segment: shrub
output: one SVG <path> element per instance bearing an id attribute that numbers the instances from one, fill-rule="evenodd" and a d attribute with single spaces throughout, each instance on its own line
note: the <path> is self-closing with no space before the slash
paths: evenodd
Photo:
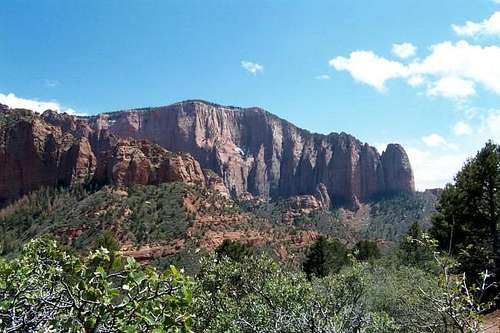
<path id="1" fill-rule="evenodd" d="M 93 252 L 86 258 L 81 259 L 60 248 L 54 240 L 40 239 L 29 242 L 24 248 L 21 255 L 12 261 L 0 260 L 0 330 L 8 332 L 46 332 L 50 331 L 71 332 L 190 332 L 192 318 L 189 312 L 192 297 L 190 280 L 182 276 L 173 266 L 163 274 L 158 274 L 154 268 L 141 266 L 131 258 L 126 258 L 126 263 L 117 269 L 105 270 L 110 261 L 109 251 L 103 248 Z"/>

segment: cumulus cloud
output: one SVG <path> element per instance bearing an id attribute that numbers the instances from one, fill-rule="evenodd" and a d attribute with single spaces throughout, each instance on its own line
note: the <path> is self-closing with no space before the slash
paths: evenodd
<path id="1" fill-rule="evenodd" d="M 472 45 L 465 41 L 460 41 L 456 43 L 444 42 L 433 45 L 428 56 L 420 60 L 407 65 L 400 62 L 386 59 L 377 55 L 371 51 L 354 51 L 347 58 L 339 56 L 329 61 L 330 66 L 339 71 L 348 71 L 355 80 L 369 85 L 380 91 L 384 90 L 386 81 L 393 79 L 406 79 L 408 84 L 413 87 L 417 87 L 428 81 L 428 95 L 452 98 L 466 98 L 476 94 L 476 84 L 500 95 L 500 46 L 488 46 Z"/>
<path id="2" fill-rule="evenodd" d="M 331 78 L 330 75 L 324 74 L 320 75 L 319 75 L 315 77 L 318 80 L 329 80 Z"/>
<path id="3" fill-rule="evenodd" d="M 410 43 L 406 42 L 405 43 L 399 44 L 393 44 L 392 47 L 392 53 L 398 57 L 402 59 L 406 59 L 415 56 L 417 48 L 417 47 Z"/>
<path id="4" fill-rule="evenodd" d="M 454 99 L 463 99 L 472 96 L 476 94 L 475 85 L 474 81 L 465 80 L 460 78 L 454 77 L 444 77 L 435 82 L 431 84 L 427 92 L 429 96 L 440 96 L 449 98 Z"/>
<path id="5" fill-rule="evenodd" d="M 458 136 L 462 136 L 469 135 L 466 140 L 462 141 L 460 147 L 449 142 L 439 134 L 432 134 L 422 137 L 421 141 L 424 145 L 420 147 L 413 145 L 406 149 L 415 174 L 415 180 L 418 189 L 422 190 L 426 188 L 438 187 L 442 187 L 447 183 L 453 181 L 453 177 L 461 168 L 467 159 L 474 156 L 487 140 L 492 140 L 497 143 L 500 143 L 500 109 L 492 109 L 488 110 L 483 110 L 473 119 L 478 121 L 471 125 L 469 122 L 459 121 L 452 126 L 453 133 Z"/>
<path id="6" fill-rule="evenodd" d="M 422 76 L 418 76 L 417 74 L 417 76 L 413 76 L 409 78 L 407 82 L 410 86 L 415 87 L 422 86 L 420 85 L 424 84 L 425 80 Z"/>
<path id="7" fill-rule="evenodd" d="M 500 12 L 495 12 L 491 17 L 480 22 L 476 22 L 468 21 L 462 25 L 457 25 L 453 24 L 452 28 L 455 32 L 457 34 L 461 36 L 473 37 L 480 36 L 496 36 L 500 37 Z M 498 0 L 494 2 L 500 3 Z"/>
<path id="8" fill-rule="evenodd" d="M 409 75 L 408 68 L 404 65 L 398 62 L 389 60 L 378 56 L 371 51 L 355 51 L 347 58 L 339 56 L 329 61 L 329 65 L 339 71 L 348 71 L 354 79 L 360 82 L 364 83 L 373 87 L 380 91 L 385 90 L 385 82 L 390 79 L 405 77 Z"/>
<path id="9" fill-rule="evenodd" d="M 500 47 L 496 46 L 491 46 L 483 47 L 479 45 L 472 45 L 465 41 L 460 41 L 456 43 L 446 42 L 437 44 L 431 47 L 431 54 L 421 62 L 410 65 L 410 71 L 424 75 L 432 75 L 438 77 L 455 77 L 473 81 L 500 95 Z"/>
<path id="10" fill-rule="evenodd" d="M 427 136 L 423 136 L 421 139 L 423 143 L 429 147 L 437 147 L 455 150 L 459 149 L 458 148 L 455 144 L 449 143 L 441 136 L 435 133 L 433 133 Z"/>
<path id="11" fill-rule="evenodd" d="M 74 115 L 84 116 L 86 114 L 76 112 L 74 109 L 62 107 L 58 102 L 54 101 L 43 101 L 31 99 L 22 98 L 18 97 L 13 93 L 5 94 L 0 93 L 0 103 L 8 106 L 11 108 L 17 108 L 28 109 L 38 113 L 41 113 L 47 110 L 53 110 L 59 112 L 64 112 L 69 114 Z"/>
<path id="12" fill-rule="evenodd" d="M 260 64 L 249 61 L 244 60 L 242 61 L 241 62 L 241 66 L 247 71 L 253 75 L 255 75 L 264 70 L 264 67 L 261 65 Z"/>
<path id="13" fill-rule="evenodd" d="M 472 133 L 472 129 L 470 125 L 467 123 L 462 121 L 458 121 L 453 127 L 453 131 L 455 135 L 459 136 L 463 136 L 468 135 Z"/>

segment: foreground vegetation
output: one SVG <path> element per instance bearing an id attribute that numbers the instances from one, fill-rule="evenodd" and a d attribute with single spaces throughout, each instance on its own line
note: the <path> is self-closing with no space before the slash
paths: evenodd
<path id="1" fill-rule="evenodd" d="M 243 246 L 236 243 L 223 245 L 216 254 L 203 258 L 199 274 L 190 279 L 173 267 L 160 274 L 153 267 L 139 265 L 132 258 L 123 258 L 117 253 L 101 247 L 82 259 L 49 239 L 40 239 L 29 242 L 17 259 L 0 261 L 0 328 L 6 332 L 223 332 L 479 332 L 478 313 L 481 309 L 472 297 L 462 292 L 466 286 L 461 278 L 448 273 L 452 265 L 450 259 L 435 252 L 435 262 L 419 262 L 433 266 L 434 272 L 427 272 L 415 265 L 407 265 L 398 257 L 377 259 L 376 253 L 365 261 L 358 261 L 353 257 L 360 252 L 355 250 L 346 263 L 336 252 L 326 253 L 333 249 L 325 239 L 317 242 L 316 249 L 308 252 L 308 258 L 316 257 L 316 265 L 320 267 L 338 263 L 337 269 L 327 274 L 305 273 L 288 269 L 278 262 L 266 256 L 256 255 Z"/>
<path id="2" fill-rule="evenodd" d="M 152 267 L 142 267 L 131 258 L 122 261 L 120 257 L 111 255 L 107 249 L 102 248 L 91 253 L 88 257 L 81 259 L 58 246 L 54 240 L 34 240 L 26 245 L 19 257 L 11 261 L 0 261 L 0 327 L 3 332 L 190 332 L 192 317 L 189 310 L 191 305 L 191 282 L 172 267 L 161 275 Z"/>

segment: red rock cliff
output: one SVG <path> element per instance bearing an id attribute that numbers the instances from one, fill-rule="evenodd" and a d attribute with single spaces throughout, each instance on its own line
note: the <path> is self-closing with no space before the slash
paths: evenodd
<path id="1" fill-rule="evenodd" d="M 49 111 L 40 116 L 27 110 L 11 110 L 0 104 L 0 205 L 4 204 L 41 187 L 62 185 L 67 186 L 91 181 L 121 185 L 140 184 L 157 184 L 163 182 L 180 181 L 188 183 L 206 184 L 205 176 L 198 162 L 187 153 L 174 154 L 157 145 L 144 141 L 116 139 L 105 130 L 90 128 L 85 120 L 70 116 Z M 212 175 L 209 182 L 213 182 Z M 219 186 L 218 190 L 225 190 Z"/>
<path id="2" fill-rule="evenodd" d="M 266 197 L 285 197 L 314 193 L 319 184 L 323 184 L 334 205 L 345 205 L 355 208 L 358 201 L 366 201 L 378 195 L 414 191 L 413 173 L 404 149 L 398 145 L 389 145 L 382 159 L 376 149 L 345 133 L 324 135 L 311 133 L 258 108 L 245 108 L 227 107 L 201 101 L 187 101 L 163 107 L 130 110 L 99 115 L 88 119 L 89 124 L 94 130 L 105 129 L 119 137 L 148 140 L 169 150 L 189 152 L 198 160 L 203 168 L 211 169 L 221 176 L 228 189 L 235 196 L 249 194 Z"/>

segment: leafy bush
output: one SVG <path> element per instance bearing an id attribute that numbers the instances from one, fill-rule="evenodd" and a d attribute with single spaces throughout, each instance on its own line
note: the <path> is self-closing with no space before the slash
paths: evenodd
<path id="1" fill-rule="evenodd" d="M 368 281 L 363 265 L 356 265 L 340 273 L 321 279 L 308 280 L 303 273 L 288 271 L 276 262 L 266 257 L 249 257 L 240 262 L 214 256 L 203 261 L 201 270 L 196 279 L 194 294 L 195 330 L 199 332 L 311 332 L 387 332 L 394 331 L 393 321 L 383 313 L 370 313 L 363 296 L 368 289 Z"/>
<path id="2" fill-rule="evenodd" d="M 192 297 L 190 280 L 185 278 L 173 266 L 163 274 L 159 274 L 154 268 L 141 266 L 131 258 L 127 258 L 124 265 L 107 270 L 110 260 L 109 251 L 103 248 L 92 253 L 83 259 L 69 253 L 57 245 L 55 241 L 41 238 L 27 244 L 19 257 L 11 261 L 0 260 L 0 330 L 7 332 L 180 332 L 190 332 L 192 317 L 189 313 Z"/>

